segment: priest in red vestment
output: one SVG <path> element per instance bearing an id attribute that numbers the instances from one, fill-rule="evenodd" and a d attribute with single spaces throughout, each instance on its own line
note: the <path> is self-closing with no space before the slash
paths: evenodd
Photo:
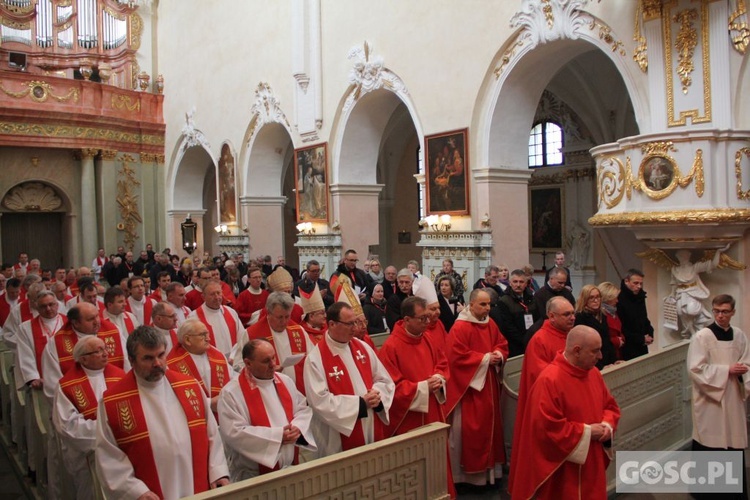
<path id="1" fill-rule="evenodd" d="M 450 436 L 453 477 L 457 483 L 469 483 L 477 485 L 494 484 L 502 475 L 502 465 L 505 461 L 502 420 L 500 407 L 501 369 L 508 355 L 508 344 L 494 322 L 489 319 L 490 297 L 486 291 L 475 289 L 470 296 L 470 304 L 459 315 L 448 337 L 448 358 L 451 374 L 447 389 L 446 407 L 453 420 Z"/>
<path id="2" fill-rule="evenodd" d="M 574 307 L 566 298 L 559 296 L 550 299 L 546 305 L 547 318 L 541 328 L 532 337 L 525 351 L 519 385 L 517 407 L 511 451 L 511 464 L 508 487 L 512 488 L 517 473 L 522 473 L 527 466 L 517 460 L 517 455 L 514 451 L 518 445 L 518 440 L 522 432 L 524 422 L 522 418 L 530 390 L 536 380 L 545 367 L 554 360 L 558 352 L 564 349 L 568 332 L 573 328 L 575 321 Z"/>
<path id="3" fill-rule="evenodd" d="M 419 427 L 434 422 L 445 422 L 444 404 L 446 400 L 446 382 L 449 378 L 448 362 L 443 352 L 425 335 L 426 327 L 430 317 L 426 309 L 426 300 L 420 297 L 413 296 L 405 299 L 401 305 L 402 318 L 394 325 L 394 329 L 379 351 L 378 356 L 393 380 L 396 387 L 390 411 L 390 422 L 385 427 L 385 437 L 400 435 Z M 448 463 L 447 480 L 447 488 L 452 497 L 456 496 Z M 430 288 L 435 291 L 430 282 Z"/>
<path id="4" fill-rule="evenodd" d="M 235 305 L 235 309 L 244 325 L 249 326 L 255 322 L 265 307 L 269 292 L 261 288 L 262 282 L 262 273 L 260 269 L 256 267 L 251 267 L 248 271 L 248 288 L 242 291 L 237 298 Z"/>
<path id="5" fill-rule="evenodd" d="M 620 409 L 604 383 L 603 377 L 595 365 L 601 357 L 601 338 L 594 329 L 579 324 L 568 333 L 565 350 L 559 353 L 553 362 L 542 371 L 531 389 L 523 417 L 525 424 L 514 452 L 525 469 L 516 475 L 511 493 L 512 499 L 553 499 L 568 498 L 607 499 L 606 469 L 612 456 L 611 441 L 620 416 Z"/>

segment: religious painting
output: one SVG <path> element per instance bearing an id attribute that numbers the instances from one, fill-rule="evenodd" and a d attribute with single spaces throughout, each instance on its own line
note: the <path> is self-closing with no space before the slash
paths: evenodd
<path id="1" fill-rule="evenodd" d="M 427 214 L 469 215 L 468 165 L 468 129 L 453 131 L 425 137 L 425 179 L 427 206 Z"/>
<path id="2" fill-rule="evenodd" d="M 530 244 L 532 251 L 561 250 L 563 246 L 564 230 L 563 224 L 564 218 L 564 201 L 563 196 L 564 188 L 561 184 L 554 186 L 541 186 L 529 188 Z"/>
<path id="3" fill-rule="evenodd" d="M 218 181 L 220 217 L 222 223 L 235 223 L 237 219 L 236 214 L 236 208 L 235 169 L 235 163 L 229 144 L 223 144 L 218 167 L 219 176 Z"/>
<path id="4" fill-rule="evenodd" d="M 639 179 L 641 188 L 646 195 L 653 199 L 661 199 L 672 193 L 676 187 L 679 175 L 677 166 L 675 160 L 668 156 L 657 154 L 649 154 L 642 161 L 639 170 Z"/>
<path id="5" fill-rule="evenodd" d="M 328 222 L 328 192 L 327 169 L 327 143 L 295 150 L 295 176 L 296 194 L 297 222 Z"/>

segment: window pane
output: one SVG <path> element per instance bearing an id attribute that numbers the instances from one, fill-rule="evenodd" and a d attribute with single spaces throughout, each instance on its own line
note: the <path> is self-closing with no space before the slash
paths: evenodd
<path id="1" fill-rule="evenodd" d="M 548 165 L 559 165 L 563 163 L 563 155 L 562 151 L 563 143 L 563 133 L 561 128 L 557 124 L 550 122 L 546 122 L 545 127 L 546 159 L 545 163 Z"/>

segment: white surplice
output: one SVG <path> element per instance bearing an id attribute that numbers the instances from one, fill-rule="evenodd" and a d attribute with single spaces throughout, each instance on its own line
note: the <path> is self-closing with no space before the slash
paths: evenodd
<path id="1" fill-rule="evenodd" d="M 211 309 L 204 303 L 200 308 L 190 312 L 188 317 L 200 320 L 197 311 L 202 310 L 208 323 L 210 324 L 213 331 L 213 336 L 216 344 L 215 347 L 229 358 L 234 346 L 228 324 L 225 320 L 223 310 L 228 310 L 235 322 L 235 338 L 239 340 L 244 329 L 240 320 L 236 312 L 231 308 L 222 305 L 220 309 Z"/>
<path id="2" fill-rule="evenodd" d="M 693 439 L 705 446 L 715 448 L 735 448 L 742 449 L 747 447 L 747 428 L 745 402 L 750 390 L 750 373 L 741 377 L 729 375 L 729 368 L 737 362 L 750 367 L 750 343 L 743 331 L 733 326 L 733 341 L 719 341 L 709 328 L 701 329 L 692 337 L 687 356 L 688 372 L 692 382 L 693 403 L 692 407 L 693 423 Z"/>
<path id="3" fill-rule="evenodd" d="M 304 369 L 305 388 L 308 401 L 314 412 L 313 429 L 318 447 L 317 457 L 323 457 L 342 451 L 340 434 L 350 435 L 358 418 L 360 403 L 360 397 L 365 395 L 368 389 L 362 380 L 348 345 L 337 342 L 326 333 L 324 340 L 333 354 L 340 357 L 350 377 L 355 395 L 333 395 L 328 388 L 329 375 L 323 366 L 318 345 L 308 354 Z M 395 384 L 375 353 L 368 345 L 360 342 L 368 353 L 372 370 L 373 389 L 379 391 L 384 409 L 378 413 L 368 408 L 366 417 L 361 419 L 366 444 L 374 442 L 374 419 L 376 414 L 386 425 L 390 423 L 388 414 L 395 389 Z"/>
<path id="4" fill-rule="evenodd" d="M 239 384 L 239 377 L 246 377 L 244 370 L 236 379 L 231 381 L 222 389 L 218 403 L 219 425 L 222 438 L 226 446 L 232 483 L 259 475 L 258 463 L 272 469 L 278 462 L 280 469 L 292 465 L 295 445 L 291 444 L 282 444 L 283 427 L 289 423 L 274 384 L 274 380 L 262 380 L 251 377 L 253 382 L 257 384 L 269 419 L 270 427 L 255 426 L 251 421 L 246 402 Z M 306 399 L 296 388 L 293 381 L 282 373 L 278 375 L 292 397 L 293 409 L 293 419 L 291 424 L 299 428 L 307 444 L 299 446 L 314 452 L 317 448 L 310 426 L 312 411 L 307 405 Z"/>
<path id="5" fill-rule="evenodd" d="M 124 318 L 127 315 L 133 323 L 133 327 L 136 328 L 142 324 L 142 323 L 138 321 L 134 314 L 126 311 L 118 315 L 113 315 L 106 311 L 105 310 L 104 316 L 112 322 L 117 328 L 121 335 L 127 342 L 127 338 L 131 332 L 127 332 L 127 326 Z"/>
<path id="6" fill-rule="evenodd" d="M 88 467 L 87 455 L 95 450 L 96 426 L 96 420 L 85 418 L 70 401 L 58 386 L 52 408 L 52 422 L 61 442 L 63 462 L 74 482 L 76 490 L 76 499 L 85 500 L 94 498 L 92 477 Z M 87 376 L 95 398 L 99 401 L 106 388 L 104 369 L 96 370 L 83 369 Z"/>
<path id="7" fill-rule="evenodd" d="M 17 389 L 31 381 L 42 378 L 37 368 L 36 351 L 34 338 L 32 330 L 32 322 L 37 320 L 33 319 L 22 323 L 18 331 L 17 340 L 17 347 L 16 364 L 18 365 L 21 375 L 21 380 L 17 380 Z M 53 319 L 42 319 L 43 324 L 42 329 L 50 342 L 51 338 L 64 324 L 64 319 L 57 314 Z"/>
<path id="8" fill-rule="evenodd" d="M 136 377 L 140 399 L 148 428 L 151 446 L 164 499 L 177 499 L 193 494 L 192 450 L 187 420 L 182 406 L 165 376 L 157 382 L 149 382 Z M 100 404 L 98 409 L 96 447 L 96 469 L 106 498 L 119 499 L 137 498 L 148 491 L 148 486 L 135 476 L 132 464 L 127 456 L 118 446 L 108 422 L 104 404 Z M 209 450 L 208 465 L 209 483 L 229 475 L 223 448 L 216 421 L 210 409 L 209 400 L 204 396 Z"/>
<path id="9" fill-rule="evenodd" d="M 146 302 L 150 300 L 152 308 L 156 305 L 156 302 L 144 295 L 141 301 L 138 301 L 129 296 L 127 299 L 131 311 L 138 321 L 139 325 L 143 325 L 147 323 L 144 320 L 144 310 Z M 152 318 L 147 318 L 150 320 Z"/>

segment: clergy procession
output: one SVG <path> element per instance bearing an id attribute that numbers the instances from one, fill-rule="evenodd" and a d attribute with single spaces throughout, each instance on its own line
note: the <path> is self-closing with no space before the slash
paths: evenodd
<path id="1" fill-rule="evenodd" d="M 311 259 L 301 275 L 281 259 L 273 269 L 263 257 L 247 266 L 239 256 L 215 259 L 197 257 L 173 260 L 168 248 L 163 254 L 143 251 L 142 273 L 129 272 L 112 281 L 111 258 L 99 252 L 90 268 L 48 270 L 26 268 L 26 254 L 3 275 L 0 303 L 3 343 L 11 354 L 15 395 L 1 407 L 11 413 L 12 443 L 27 467 L 30 481 L 46 484 L 48 498 L 103 498 L 175 499 L 198 493 L 300 464 L 409 432 L 434 421 L 450 424 L 445 483 L 449 496 L 508 492 L 512 498 L 607 498 L 606 470 L 614 455 L 620 409 L 599 371 L 646 354 L 655 334 L 646 311 L 643 272 L 632 268 L 620 284 L 584 285 L 575 298 L 562 253 L 540 287 L 529 270 L 490 265 L 470 292 L 447 258 L 434 280 L 423 275 L 414 260 L 401 270 L 369 258 L 362 270 L 356 252 L 349 249 L 329 281 L 321 277 L 321 264 Z M 727 294 L 713 298 L 714 322 L 697 332 L 690 345 L 687 365 L 693 385 L 693 450 L 742 450 L 747 447 L 745 399 L 750 386 L 750 344 L 742 331 L 730 324 L 736 301 Z M 503 415 L 501 400 L 505 364 L 510 357 L 524 354 L 516 415 Z M 47 441 L 38 443 L 33 400 L 48 406 Z M 513 435 L 503 435 L 503 419 L 515 420 Z M 242 272 L 237 287 L 227 277 L 233 268 Z"/>

